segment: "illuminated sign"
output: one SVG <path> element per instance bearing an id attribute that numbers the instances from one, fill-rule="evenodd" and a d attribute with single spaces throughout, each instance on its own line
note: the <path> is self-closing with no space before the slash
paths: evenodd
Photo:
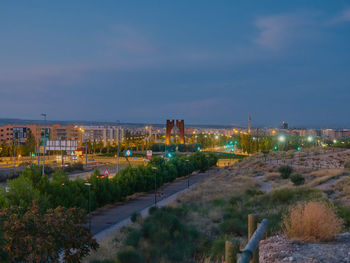
<path id="1" fill-rule="evenodd" d="M 76 156 L 82 156 L 83 155 L 83 151 L 79 150 L 75 150 L 74 153 Z"/>
<path id="2" fill-rule="evenodd" d="M 132 151 L 130 150 L 125 150 L 124 152 L 124 156 L 128 157 L 132 156 Z"/>

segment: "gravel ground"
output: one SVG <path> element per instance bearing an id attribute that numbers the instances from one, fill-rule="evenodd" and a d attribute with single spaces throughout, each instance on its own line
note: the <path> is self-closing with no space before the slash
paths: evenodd
<path id="1" fill-rule="evenodd" d="M 350 233 L 346 233 L 338 236 L 333 242 L 323 243 L 303 243 L 296 241 L 292 241 L 283 236 L 274 236 L 260 242 L 259 249 L 260 263 L 296 262 L 299 263 L 316 263 L 320 262 L 325 263 L 341 263 L 350 262 Z"/>

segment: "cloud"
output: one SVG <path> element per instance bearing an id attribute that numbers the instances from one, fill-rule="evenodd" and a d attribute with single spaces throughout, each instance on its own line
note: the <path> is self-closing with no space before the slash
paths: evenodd
<path id="1" fill-rule="evenodd" d="M 124 52 L 139 54 L 147 54 L 152 53 L 156 50 L 156 46 L 149 38 L 139 31 L 129 26 L 122 25 L 118 25 L 113 27 L 111 31 L 109 36 L 106 38 L 106 42 L 107 46 L 110 50 L 110 51 L 119 53 Z"/>
<path id="2" fill-rule="evenodd" d="M 328 24 L 331 25 L 333 25 L 346 22 L 350 22 L 350 8 L 344 10 L 332 19 L 330 20 Z"/>
<path id="3" fill-rule="evenodd" d="M 273 15 L 262 17 L 256 20 L 255 25 L 259 31 L 258 35 L 254 40 L 256 44 L 265 48 L 272 49 L 280 49 L 287 46 L 295 40 L 300 38 L 307 27 L 313 24 L 313 20 L 311 17 L 304 14 L 283 14 L 279 15 Z"/>

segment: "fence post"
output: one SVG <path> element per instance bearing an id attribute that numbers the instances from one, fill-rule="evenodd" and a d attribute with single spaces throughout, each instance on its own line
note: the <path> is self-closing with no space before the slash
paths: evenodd
<path id="1" fill-rule="evenodd" d="M 255 232 L 257 228 L 257 219 L 256 215 L 250 214 L 248 216 L 248 242 L 250 241 Z M 259 248 L 258 246 L 253 255 L 252 261 L 251 259 L 250 263 L 259 263 Z"/>
<path id="2" fill-rule="evenodd" d="M 239 246 L 236 241 L 234 243 L 230 241 L 226 240 L 225 245 L 225 263 L 236 263 L 237 261 L 237 254 L 239 251 Z"/>

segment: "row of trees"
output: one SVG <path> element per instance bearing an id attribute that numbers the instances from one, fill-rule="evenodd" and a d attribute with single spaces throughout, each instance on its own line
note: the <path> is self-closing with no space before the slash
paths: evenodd
<path id="1" fill-rule="evenodd" d="M 89 187 L 83 179 L 69 180 L 68 174 L 61 170 L 56 170 L 52 175 L 52 180 L 46 175 L 42 175 L 39 167 L 33 166 L 24 170 L 19 177 L 7 183 L 7 190 L 0 187 L 0 262 L 57 262 L 61 252 L 66 262 L 80 262 L 83 257 L 98 246 L 86 225 L 86 210 L 88 210 L 89 194 Z M 176 156 L 168 161 L 158 157 L 153 158 L 146 166 L 140 166 L 135 168 L 129 167 L 121 171 L 113 178 L 101 176 L 97 170 L 91 175 L 88 181 L 91 185 L 90 197 L 92 210 L 112 202 L 125 200 L 127 196 L 137 192 L 145 192 L 153 189 L 155 180 L 158 187 L 165 183 L 170 182 L 178 177 L 185 176 L 196 170 L 203 171 L 216 164 L 218 158 L 213 154 L 206 154 L 198 152 L 190 156 Z"/>
<path id="2" fill-rule="evenodd" d="M 196 170 L 204 171 L 216 164 L 217 158 L 214 154 L 198 152 L 190 156 L 176 156 L 168 161 L 156 156 L 145 166 L 141 165 L 135 168 L 130 166 L 120 171 L 117 176 L 111 178 L 105 177 L 100 175 L 98 169 L 93 173 L 88 180 L 91 185 L 91 205 L 92 209 L 103 206 L 109 203 L 123 200 L 130 194 L 152 190 L 156 179 L 158 187 L 165 183 L 170 182 L 179 177 L 184 176 Z M 89 190 L 83 179 L 69 180 L 68 174 L 61 170 L 56 170 L 52 175 L 52 180 L 46 175 L 42 175 L 38 166 L 33 166 L 30 168 L 26 168 L 19 177 L 8 182 L 8 193 L 0 187 L 0 208 L 10 207 L 12 205 L 16 206 L 27 207 L 31 205 L 33 200 L 37 200 L 40 207 L 47 209 L 62 206 L 67 208 L 72 207 L 78 207 L 88 210 Z"/>

